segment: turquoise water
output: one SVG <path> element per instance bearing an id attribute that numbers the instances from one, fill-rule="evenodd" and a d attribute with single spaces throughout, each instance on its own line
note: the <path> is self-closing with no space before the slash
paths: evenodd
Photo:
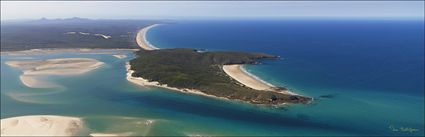
<path id="1" fill-rule="evenodd" d="M 273 84 L 288 87 L 296 93 L 316 98 L 313 104 L 306 105 L 272 106 L 261 106 L 194 95 L 157 88 L 140 87 L 125 80 L 126 73 L 124 64 L 135 55 L 128 51 L 107 51 L 124 53 L 130 57 L 123 59 L 118 59 L 109 54 L 81 54 L 76 52 L 52 54 L 17 56 L 1 55 L 1 118 L 26 115 L 36 115 L 41 114 L 73 116 L 82 117 L 92 132 L 113 133 L 122 133 L 133 135 L 303 135 L 424 135 L 423 73 L 417 70 L 423 70 L 423 49 L 423 38 L 412 37 L 401 38 L 401 41 L 407 41 L 412 47 L 400 49 L 397 40 L 392 39 L 391 51 L 381 51 L 380 46 L 387 45 L 378 40 L 369 40 L 374 46 L 363 47 L 347 44 L 340 45 L 337 39 L 342 39 L 329 32 L 337 34 L 348 31 L 341 28 L 376 28 L 376 26 L 363 26 L 364 23 L 347 24 L 339 21 L 340 28 L 322 27 L 336 24 L 318 23 L 321 31 L 328 30 L 330 36 L 323 36 L 315 41 L 323 44 L 310 45 L 317 28 L 308 23 L 265 22 L 230 22 L 184 22 L 159 26 L 149 30 L 148 39 L 151 43 L 160 48 L 183 47 L 190 47 L 211 50 L 228 50 L 259 51 L 283 56 L 283 60 L 273 61 L 264 61 L 263 65 L 247 66 L 248 71 Z M 63 86 L 62 88 L 46 89 L 36 89 L 25 87 L 19 80 L 20 71 L 3 64 L 6 60 L 13 60 L 62 58 L 65 57 L 84 57 L 97 59 L 106 63 L 103 67 L 83 75 L 46 77 L 44 78 Z M 423 31 L 415 32 L 417 26 L 404 22 L 400 23 L 386 23 L 388 28 L 378 22 L 374 24 L 384 28 L 368 29 L 367 34 L 374 35 L 386 32 L 385 38 L 399 36 L 391 32 L 406 30 L 400 34 L 423 35 Z M 398 55 L 381 65 L 378 57 L 373 57 L 371 52 L 352 54 L 364 49 L 378 52 L 386 57 Z M 351 37 L 358 38 L 351 43 L 362 42 L 364 38 L 353 32 Z M 417 129 L 419 131 L 392 131 L 402 127 Z M 397 68 L 394 62 L 401 66 L 400 61 L 410 63 L 403 69 Z M 309 37 L 310 40 L 297 40 L 296 37 Z M 318 41 L 326 38 L 336 38 L 333 41 Z M 153 120 L 153 124 L 145 125 L 146 120 Z M 366 70 L 374 71 L 374 73 L 359 73 Z M 409 26 L 394 27 L 405 23 Z M 354 55 L 359 55 L 359 60 L 354 59 Z M 323 95 L 330 95 L 326 98 L 319 98 Z M 335 58 L 347 61 L 339 62 Z M 378 67 L 386 64 L 390 67 Z M 331 42 L 334 46 L 327 47 Z M 400 83 L 395 86 L 393 82 Z M 340 51 L 346 49 L 352 51 Z M 367 66 L 358 67 L 362 64 Z"/>

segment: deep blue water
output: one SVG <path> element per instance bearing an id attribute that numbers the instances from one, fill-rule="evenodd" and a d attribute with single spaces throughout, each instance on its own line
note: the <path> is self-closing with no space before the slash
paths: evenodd
<path id="1" fill-rule="evenodd" d="M 282 60 L 274 61 L 265 60 L 262 65 L 252 65 L 246 66 L 248 71 L 273 84 L 287 87 L 297 93 L 313 97 L 317 99 L 313 105 L 290 108 L 292 112 L 299 112 L 301 117 L 318 120 L 333 126 L 328 127 L 329 132 L 321 132 L 327 134 L 349 131 L 353 131 L 354 134 L 407 135 L 423 135 L 424 119 L 424 20 L 271 20 L 263 21 L 241 20 L 238 21 L 183 21 L 161 25 L 151 29 L 148 33 L 148 39 L 150 43 L 160 48 L 192 48 L 211 51 L 239 51 L 262 52 L 281 56 Z M 411 127 L 421 130 L 411 133 L 392 131 L 392 126 Z M 322 95 L 332 95 L 332 98 L 318 98 Z M 306 127 L 296 128 L 296 131 L 304 131 Z M 320 125 L 309 125 L 315 128 L 320 128 Z"/>
<path id="2" fill-rule="evenodd" d="M 180 22 L 173 24 L 163 25 L 153 29 L 149 33 L 148 39 L 155 45 L 163 48 L 186 47 L 211 50 L 228 50 L 262 52 L 281 56 L 283 61 L 266 61 L 269 70 L 277 73 L 273 76 L 284 77 L 288 80 L 318 88 L 326 88 L 326 87 L 403 93 L 413 95 L 424 96 L 424 21 L 352 21 L 330 20 L 298 21 L 290 20 L 288 21 L 216 21 Z"/>

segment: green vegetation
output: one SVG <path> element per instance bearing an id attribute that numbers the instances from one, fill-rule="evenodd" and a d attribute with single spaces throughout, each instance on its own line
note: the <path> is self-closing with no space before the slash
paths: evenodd
<path id="1" fill-rule="evenodd" d="M 25 50 L 39 48 L 138 48 L 134 40 L 136 33 L 139 29 L 154 23 L 154 21 L 140 20 L 92 20 L 80 18 L 72 18 L 68 19 L 57 19 L 49 20 L 45 19 L 29 21 L 13 22 L 2 21 L 1 26 L 1 51 Z M 111 37 L 110 39 L 106 39 L 99 36 L 95 36 L 94 34 L 103 34 Z M 85 35 L 79 34 L 79 32 L 90 33 L 90 35 Z M 76 34 L 64 34 L 68 32 L 76 32 Z"/>
<path id="2" fill-rule="evenodd" d="M 256 60 L 261 58 L 274 59 L 277 57 L 271 55 L 256 53 L 230 52 L 201 52 L 191 49 L 162 49 L 160 50 L 154 50 L 150 51 L 144 50 L 137 52 L 138 57 L 130 61 L 131 69 L 135 71 L 133 74 L 134 77 L 142 77 L 151 81 L 157 81 L 172 87 L 181 88 L 196 89 L 207 94 L 232 99 L 236 99 L 253 103 L 260 104 L 289 103 L 306 103 L 311 99 L 302 96 L 288 95 L 270 91 L 260 91 L 249 88 L 242 85 L 228 76 L 222 69 L 222 65 L 229 64 L 258 64 Z"/>

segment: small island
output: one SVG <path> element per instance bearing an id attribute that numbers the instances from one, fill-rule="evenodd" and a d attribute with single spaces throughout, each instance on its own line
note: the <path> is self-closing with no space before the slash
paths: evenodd
<path id="1" fill-rule="evenodd" d="M 137 57 L 129 62 L 128 68 L 130 73 L 128 76 L 129 81 L 143 80 L 142 85 L 158 86 L 185 92 L 189 92 L 206 95 L 258 104 L 272 104 L 295 103 L 306 103 L 310 102 L 311 98 L 305 97 L 291 93 L 285 87 L 276 87 L 269 89 L 260 90 L 249 87 L 236 80 L 231 77 L 223 70 L 223 66 L 229 65 L 252 64 L 259 64 L 258 59 L 277 59 L 277 56 L 259 53 L 231 52 L 201 52 L 193 49 L 183 48 L 177 48 L 175 49 L 141 50 L 136 53 Z"/>

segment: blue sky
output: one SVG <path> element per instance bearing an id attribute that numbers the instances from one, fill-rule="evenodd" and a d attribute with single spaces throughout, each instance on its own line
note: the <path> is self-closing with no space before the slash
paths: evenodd
<path id="1" fill-rule="evenodd" d="M 313 2 L 303 1 L 269 1 L 265 2 L 257 1 L 237 1 L 233 2 L 227 1 L 168 1 L 134 1 L 120 2 L 106 1 L 102 2 L 90 1 L 85 2 L 79 1 L 43 1 L 23 2 L 1 1 L 1 20 L 14 19 L 34 19 L 43 17 L 52 18 L 59 18 L 80 17 L 96 19 L 193 19 L 216 18 L 317 18 L 410 18 L 424 18 L 424 1 L 351 1 L 317 1 Z"/>

